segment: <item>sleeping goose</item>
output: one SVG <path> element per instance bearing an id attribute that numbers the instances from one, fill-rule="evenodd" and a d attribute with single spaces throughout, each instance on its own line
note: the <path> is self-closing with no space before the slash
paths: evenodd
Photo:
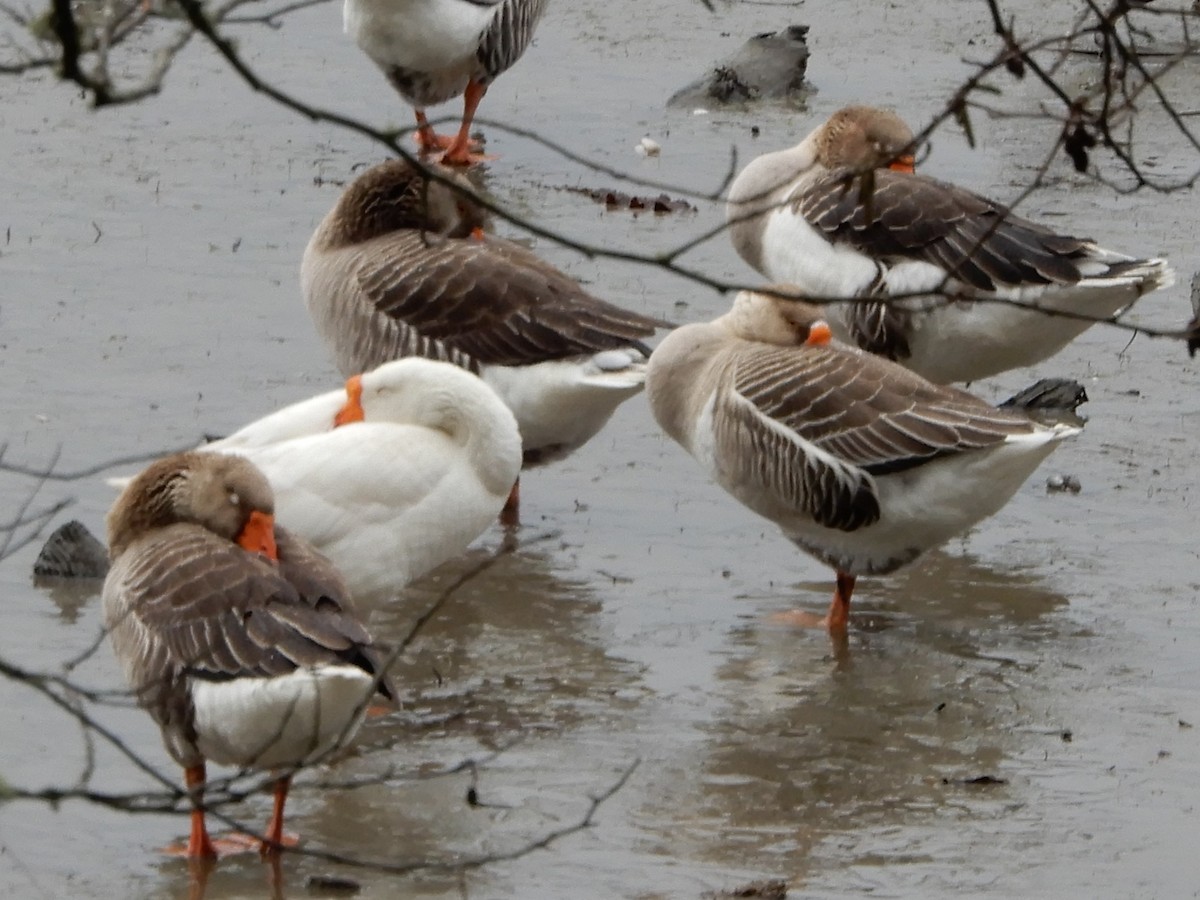
<path id="1" fill-rule="evenodd" d="M 118 662 L 139 703 L 159 724 L 168 753 L 183 767 L 194 805 L 187 854 L 192 857 L 215 857 L 219 844 L 208 837 L 202 803 L 206 761 L 241 768 L 283 770 L 274 791 L 274 810 L 261 848 L 275 853 L 283 846 L 283 811 L 293 769 L 320 760 L 353 738 L 370 697 L 377 691 L 390 699 L 395 693 L 381 672 L 381 654 L 351 606 L 338 573 L 324 557 L 274 522 L 273 494 L 265 477 L 247 459 L 217 454 L 181 453 L 160 460 L 133 478 L 106 518 L 112 566 L 102 589 L 105 623 Z"/>
<path id="2" fill-rule="evenodd" d="M 810 298 L 877 298 L 872 302 L 831 306 L 829 321 L 839 338 L 898 362 L 937 383 L 971 381 L 1048 358 L 1093 324 L 1126 308 L 1142 294 L 1173 283 L 1173 272 L 1164 259 L 1139 259 L 1102 248 L 1090 240 L 1057 233 L 1011 213 L 1007 208 L 960 187 L 912 173 L 912 130 L 893 113 L 870 107 L 852 106 L 840 110 L 796 146 L 757 157 L 738 175 L 730 189 L 727 215 L 733 244 L 744 260 L 770 280 L 794 284 Z M 1068 315 L 1046 315 L 1026 307 L 1062 311 Z M 903 300 L 883 299 L 908 294 L 925 295 Z"/>
<path id="3" fill-rule="evenodd" d="M 856 577 L 891 572 L 998 511 L 1060 441 L 1080 430 L 1068 425 L 1043 426 L 1018 412 L 997 409 L 964 392 L 934 384 L 896 364 L 835 341 L 818 307 L 770 294 L 744 291 L 737 296 L 730 312 L 709 323 L 684 325 L 669 334 L 652 354 L 646 388 L 652 411 L 661 428 L 695 457 L 718 484 L 753 511 L 776 523 L 798 547 L 836 570 L 838 584 L 829 612 L 819 624 L 844 635 Z M 794 294 L 794 288 L 771 289 Z"/>
<path id="4" fill-rule="evenodd" d="M 444 150 L 443 163 L 466 166 L 480 159 L 471 152 L 469 130 L 477 107 L 493 80 L 517 62 L 528 46 L 546 5 L 546 0 L 344 0 L 344 29 L 380 68 L 405 101 L 414 107 L 418 127 L 417 140 L 423 151 Z M 436 134 L 427 120 L 424 108 L 450 100 L 463 94 L 464 110 L 458 134 L 453 138 Z"/>
<path id="5" fill-rule="evenodd" d="M 596 299 L 573 280 L 519 244 L 482 232 L 484 210 L 457 191 L 470 189 L 466 179 L 438 169 L 452 184 L 431 180 L 402 160 L 391 160 L 367 170 L 350 185 L 317 228 L 304 253 L 301 272 L 303 294 L 319 335 L 332 350 L 337 367 L 347 376 L 403 356 L 420 356 L 447 361 L 476 372 L 498 393 L 515 415 L 521 434 L 526 468 L 561 459 L 595 436 L 621 402 L 642 390 L 648 349 L 640 342 L 664 323 Z M 516 521 L 516 493 L 505 520 Z"/>
<path id="6" fill-rule="evenodd" d="M 349 380 L 344 390 L 328 392 L 274 412 L 223 439 L 198 448 L 204 452 L 234 453 L 247 457 L 265 473 L 274 491 L 277 513 L 292 531 L 309 541 L 337 565 L 359 607 L 373 608 L 396 596 L 400 589 L 450 559 L 458 556 L 498 517 L 519 474 L 522 458 L 517 422 L 495 391 L 475 375 L 449 364 L 416 357 L 392 361 Z"/>

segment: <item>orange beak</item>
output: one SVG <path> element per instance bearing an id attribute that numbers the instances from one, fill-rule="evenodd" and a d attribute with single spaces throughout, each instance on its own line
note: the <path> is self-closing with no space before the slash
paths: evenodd
<path id="1" fill-rule="evenodd" d="M 810 326 L 808 335 L 805 341 L 805 345 L 818 346 L 828 344 L 832 338 L 832 331 L 826 322 L 822 320 L 818 320 Z"/>
<path id="2" fill-rule="evenodd" d="M 334 417 L 334 427 L 340 426 L 351 423 L 364 421 L 365 415 L 361 401 L 363 391 L 361 375 L 356 375 L 347 380 L 346 385 L 347 401 Z"/>
<path id="3" fill-rule="evenodd" d="M 477 226 L 478 227 L 473 228 L 470 234 L 470 237 L 477 241 L 482 242 L 485 240 L 485 233 L 482 228 Z"/>
<path id="4" fill-rule="evenodd" d="M 911 174 L 915 173 L 915 159 L 914 155 L 910 153 L 906 153 L 892 160 L 889 164 L 888 168 L 895 171 Z"/>
<path id="5" fill-rule="evenodd" d="M 237 537 L 237 544 L 249 552 L 261 554 L 274 561 L 278 561 L 278 553 L 274 533 L 274 522 L 273 515 L 256 510 L 251 512 L 249 518 Z"/>

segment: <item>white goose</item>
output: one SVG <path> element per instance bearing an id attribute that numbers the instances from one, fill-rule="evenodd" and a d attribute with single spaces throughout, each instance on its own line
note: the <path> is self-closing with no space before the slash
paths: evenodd
<path id="1" fill-rule="evenodd" d="M 450 364 L 411 357 L 391 362 L 349 380 L 346 389 L 322 394 L 272 413 L 227 437 L 199 448 L 203 452 L 232 453 L 247 457 L 265 473 L 274 490 L 277 515 L 292 531 L 310 541 L 339 567 L 357 604 L 372 608 L 445 561 L 461 554 L 497 517 L 519 474 L 522 459 L 520 437 L 513 415 L 490 387 L 472 374 Z"/>
<path id="2" fill-rule="evenodd" d="M 684 325 L 669 334 L 652 354 L 646 392 L 659 425 L 699 461 L 713 479 L 747 507 L 776 523 L 796 545 L 837 570 L 837 592 L 822 625 L 844 634 L 856 576 L 891 572 L 999 510 L 1047 454 L 1079 428 L 1066 425 L 1042 426 L 1021 413 L 997 409 L 962 391 L 930 383 L 899 365 L 834 341 L 817 307 L 763 293 L 741 292 L 729 312 L 710 323 Z"/>
<path id="3" fill-rule="evenodd" d="M 194 805 L 187 856 L 214 857 L 223 843 L 208 836 L 202 804 L 207 761 L 240 768 L 285 770 L 276 783 L 273 814 L 261 849 L 268 854 L 284 846 L 283 815 L 292 769 L 319 760 L 351 740 L 375 691 L 394 698 L 394 691 L 382 674 L 382 656 L 350 604 L 337 570 L 309 546 L 274 524 L 271 488 L 261 472 L 243 458 L 185 452 L 157 461 L 130 482 L 107 516 L 111 566 L 103 590 L 105 624 L 117 659 L 140 704 L 159 724 L 168 753 L 183 767 Z"/>
<path id="4" fill-rule="evenodd" d="M 399 159 L 368 169 L 348 187 L 314 233 L 304 253 L 301 271 L 303 295 L 318 331 L 342 372 L 348 375 L 403 356 L 421 356 L 448 361 L 479 373 L 515 414 L 522 440 L 526 468 L 563 458 L 597 434 L 621 402 L 643 390 L 648 349 L 640 342 L 664 322 L 617 307 L 590 295 L 578 283 L 516 243 L 480 231 L 485 211 L 447 184 L 432 180 Z M 517 496 L 515 490 L 504 521 L 516 523 Z M 440 169 L 460 189 L 470 190 L 468 181 Z"/>
<path id="5" fill-rule="evenodd" d="M 418 125 L 417 139 L 423 151 L 444 150 L 443 163 L 466 166 L 479 159 L 471 153 L 469 132 L 475 111 L 491 82 L 515 63 L 528 47 L 547 0 L 344 0 L 344 29 L 380 68 L 395 88 L 414 109 Z M 436 134 L 426 119 L 425 108 L 451 99 L 463 94 L 464 108 L 460 129 L 454 139 Z"/>
<path id="6" fill-rule="evenodd" d="M 810 298 L 877 298 L 871 302 L 832 306 L 830 322 L 839 338 L 887 357 L 938 383 L 971 381 L 1048 358 L 1098 320 L 1117 314 L 1144 293 L 1172 284 L 1173 272 L 1164 259 L 1137 259 L 1102 248 L 1090 240 L 1060 234 L 1012 214 L 1007 208 L 959 187 L 912 173 L 912 131 L 892 112 L 863 106 L 845 107 L 792 148 L 759 156 L 738 175 L 730 189 L 727 215 L 733 244 L 744 260 L 772 281 L 794 284 Z M 1050 316 L 1027 307 L 1068 313 Z M 925 295 L 902 300 L 882 299 L 909 294 Z"/>

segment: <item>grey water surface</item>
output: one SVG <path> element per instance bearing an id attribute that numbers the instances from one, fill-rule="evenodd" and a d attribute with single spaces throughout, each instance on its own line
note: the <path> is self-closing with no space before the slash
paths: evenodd
<path id="1" fill-rule="evenodd" d="M 346 757 L 307 780 L 369 780 L 354 791 L 297 786 L 288 820 L 309 848 L 369 861 L 440 861 L 514 850 L 570 824 L 637 759 L 641 763 L 585 830 L 531 853 L 457 876 L 430 870 L 408 877 L 292 853 L 283 857 L 278 894 L 310 897 L 309 876 L 332 874 L 357 880 L 361 897 L 689 898 L 770 877 L 786 880 L 794 897 L 1185 897 L 1200 891 L 1200 554 L 1195 517 L 1200 515 L 1200 366 L 1178 345 L 1097 327 L 1050 362 L 972 387 L 994 401 L 1049 374 L 1080 379 L 1090 395 L 1086 432 L 1059 450 L 998 515 L 896 576 L 860 580 L 848 653 L 834 653 L 826 636 L 772 624 L 771 612 L 827 604 L 833 576 L 709 482 L 683 451 L 658 433 L 642 397 L 629 402 L 582 453 L 524 479 L 521 545 L 453 593 L 398 665 L 404 710 L 370 722 Z M 385 155 L 364 137 L 291 115 L 241 84 L 199 41 L 185 51 L 162 94 L 135 107 L 97 112 L 48 73 L 0 79 L 0 403 L 5 461 L 75 470 L 118 456 L 182 447 L 339 382 L 299 299 L 298 264 L 307 239 L 353 169 Z M 481 115 L 541 134 L 596 162 L 701 195 L 719 190 L 736 161 L 795 142 L 842 104 L 889 104 L 920 127 L 997 44 L 985 2 L 737 4 L 708 12 L 695 0 L 552 3 L 530 52 L 488 92 Z M 0 802 L 0 894 L 9 897 L 186 897 L 188 866 L 157 851 L 186 832 L 186 816 L 133 814 L 71 799 L 58 805 Z M 719 225 L 722 204 L 693 196 L 694 214 L 607 211 L 573 188 L 655 193 L 569 161 L 548 147 L 488 125 L 487 186 L 507 208 L 583 242 L 642 252 L 666 251 Z M 1181 283 L 1140 303 L 1137 320 L 1164 328 L 1188 319 L 1187 282 L 1200 263 L 1195 192 L 1119 194 L 1074 172 L 1061 154 L 1021 213 L 1134 254 L 1170 256 Z M 409 123 L 409 111 L 342 31 L 338 3 L 297 12 L 279 29 L 238 27 L 239 46 L 266 77 L 303 99 L 380 125 Z M 97 589 L 32 583 L 37 541 L 0 564 L 0 659 L 52 673 L 93 644 L 101 628 Z M 755 32 L 809 24 L 809 109 L 666 110 L 666 97 Z M 938 131 L 923 169 L 1005 201 L 1018 197 L 1057 138 L 1045 121 L 974 114 L 976 149 L 951 124 Z M 0 678 L 0 779 L 27 788 L 76 785 L 92 752 L 75 722 L 29 686 Z M 532 246 L 609 300 L 676 321 L 713 318 L 729 299 L 656 268 L 582 256 L 540 238 Z M 1154 174 L 1187 177 L 1198 161 L 1149 95 L 1141 101 L 1138 151 Z M 397 639 L 443 588 L 502 544 L 494 529 L 465 560 L 445 567 L 372 622 L 382 638 Z M 100 533 L 112 492 L 99 478 L 42 484 L 33 507 L 72 497 L 71 516 Z M 170 777 L 178 778 L 148 717 L 136 709 L 99 705 L 100 720 Z M 209 898 L 267 897 L 269 871 L 252 856 L 221 860 L 206 884 Z M 154 790 L 160 786 L 98 741 L 89 786 L 103 792 Z M 721 233 L 680 260 L 714 278 L 755 282 Z M 1006 3 L 1030 30 L 1066 29 L 1075 4 Z M 1035 112 L 1048 96 L 1032 81 L 1000 76 L 996 108 Z M 97 690 L 122 686 L 106 645 L 69 674 Z M 1174 97 L 1200 97 L 1200 62 L 1186 61 L 1163 78 Z M 34 483 L 0 473 L 0 521 L 15 515 Z M 1096 77 L 1095 57 L 1074 56 L 1062 75 L 1074 90 Z M 229 810 L 246 822 L 265 823 L 271 798 L 262 795 Z M 1080 494 L 1046 493 L 1046 476 L 1074 474 Z M 1178 38 L 1179 22 L 1140 15 L 1153 32 Z M 642 159 L 632 149 L 644 135 L 661 144 L 661 156 Z M 478 770 L 428 777 L 471 758 Z"/>

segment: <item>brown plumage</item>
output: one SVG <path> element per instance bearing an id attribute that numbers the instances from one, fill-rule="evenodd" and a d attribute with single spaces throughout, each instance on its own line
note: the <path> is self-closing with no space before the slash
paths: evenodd
<path id="1" fill-rule="evenodd" d="M 392 160 L 366 171 L 351 184 L 316 230 L 305 252 L 301 270 L 302 291 L 318 332 L 333 354 L 338 368 L 348 376 L 403 356 L 420 356 L 454 363 L 478 374 L 502 397 L 518 421 L 526 467 L 562 459 L 596 434 L 623 400 L 641 391 L 648 349 L 641 341 L 668 323 L 603 302 L 522 245 L 480 231 L 486 212 L 460 190 L 472 190 L 467 180 L 444 169 L 433 170 L 450 183 L 434 180 L 402 160 Z M 516 489 L 501 520 L 516 522 Z"/>
<path id="2" fill-rule="evenodd" d="M 339 575 L 325 558 L 273 522 L 273 497 L 265 477 L 245 458 L 215 454 L 180 453 L 152 464 L 128 485 L 107 516 L 112 565 L 103 589 L 105 621 L 116 657 L 138 700 L 161 727 L 166 748 L 187 773 L 189 787 L 203 783 L 205 758 L 239 767 L 292 768 L 324 755 L 353 735 L 362 710 L 334 703 L 336 689 L 324 687 L 326 673 L 334 673 L 362 705 L 373 689 L 390 698 L 395 693 L 382 673 L 382 654 L 352 608 Z M 191 855 L 211 855 L 214 851 L 197 810 L 188 850 Z M 268 840 L 279 845 L 287 774 L 281 782 Z M 331 721 L 304 721 L 313 702 Z M 272 701 L 286 710 L 282 719 L 272 719 Z M 268 694 L 284 689 L 283 701 Z"/>
<path id="3" fill-rule="evenodd" d="M 481 365 L 523 366 L 619 348 L 637 347 L 664 322 L 618 307 L 592 296 L 576 282 L 517 243 L 477 231 L 487 219 L 485 210 L 447 184 L 431 180 L 402 160 L 390 160 L 364 172 L 346 190 L 312 237 L 301 265 L 305 298 L 321 335 L 332 348 L 339 368 L 347 377 L 404 355 L 419 355 L 455 362 L 477 371 Z M 446 170 L 437 170 L 462 190 L 471 191 L 469 181 Z"/>
<path id="4" fill-rule="evenodd" d="M 1043 457 L 1077 428 L 1039 425 L 1020 412 L 998 409 L 964 392 L 930 382 L 896 364 L 831 340 L 829 328 L 817 307 L 768 292 L 739 293 L 730 311 L 712 322 L 684 325 L 665 337 L 651 358 L 647 387 L 652 412 L 663 429 L 699 460 L 714 480 L 752 510 L 777 524 L 795 544 L 838 571 L 838 590 L 824 625 L 836 632 L 845 632 L 851 594 L 857 575 L 891 572 L 999 510 Z M 778 293 L 795 296 L 795 288 L 780 287 Z"/>
<path id="5" fill-rule="evenodd" d="M 815 299 L 860 301 L 833 305 L 829 322 L 839 336 L 861 348 L 887 357 L 938 383 L 971 381 L 1012 368 L 1033 364 L 1058 351 L 1094 322 L 1117 314 L 1144 293 L 1170 284 L 1174 275 L 1165 260 L 1136 258 L 1102 248 L 1089 239 L 1059 233 L 1013 214 L 1009 208 L 965 189 L 912 172 L 913 133 L 904 122 L 891 111 L 855 105 L 840 110 L 795 146 L 756 157 L 733 181 L 727 210 L 731 239 L 740 256 L 771 281 L 793 284 Z"/>

